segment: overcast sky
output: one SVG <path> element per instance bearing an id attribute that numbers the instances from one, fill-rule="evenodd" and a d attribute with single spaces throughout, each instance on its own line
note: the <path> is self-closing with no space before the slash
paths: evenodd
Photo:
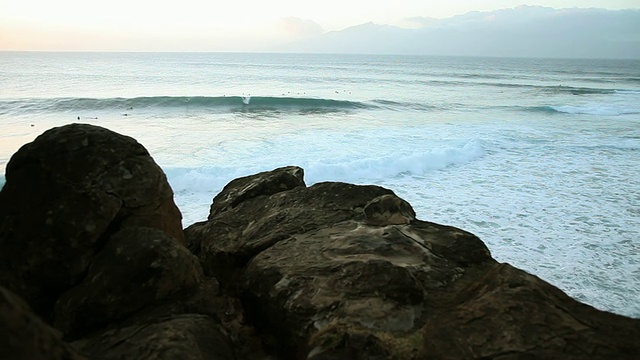
<path id="1" fill-rule="evenodd" d="M 367 22 L 404 26 L 407 18 L 422 17 L 445 18 L 473 11 L 487 11 L 527 4 L 557 8 L 580 7 L 595 7 L 607 9 L 640 9 L 640 0 L 546 0 L 534 1 L 512 0 L 416 0 L 372 1 L 329 0 L 315 1 L 285 0 L 246 0 L 242 1 L 186 0 L 177 1 L 147 0 L 113 0 L 98 2 L 83 0 L 0 0 L 0 50 L 41 50 L 152 51 L 248 51 L 265 49 L 271 45 L 337 30 Z"/>

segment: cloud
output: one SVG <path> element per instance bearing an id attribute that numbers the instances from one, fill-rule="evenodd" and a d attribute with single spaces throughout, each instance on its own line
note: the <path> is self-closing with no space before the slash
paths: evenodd
<path id="1" fill-rule="evenodd" d="M 299 39 L 304 38 L 311 37 L 323 34 L 324 32 L 321 26 L 317 23 L 311 20 L 294 17 L 288 17 L 284 18 L 281 18 L 278 23 L 278 28 L 288 36 Z"/>

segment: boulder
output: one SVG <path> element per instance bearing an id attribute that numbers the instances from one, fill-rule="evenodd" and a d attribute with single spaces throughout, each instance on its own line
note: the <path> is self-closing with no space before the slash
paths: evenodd
<path id="1" fill-rule="evenodd" d="M 207 286 L 197 259 L 187 249 L 165 233 L 157 229 L 140 227 L 127 227 L 111 236 L 106 244 L 95 257 L 88 270 L 86 277 L 78 284 L 61 295 L 56 304 L 54 314 L 54 325 L 65 333 L 67 338 L 76 338 L 78 334 L 84 334 L 88 331 L 121 321 L 141 310 L 170 302 L 177 309 L 169 310 L 169 314 L 175 312 L 182 313 L 192 311 L 207 312 L 207 307 L 189 309 L 187 305 L 191 298 L 201 291 L 205 292 L 205 298 L 213 299 L 218 291 L 214 280 Z M 214 307 L 214 303 L 210 301 L 208 307 Z M 214 309 L 208 309 L 210 313 L 215 314 Z"/>
<path id="2" fill-rule="evenodd" d="M 216 280 L 204 276 L 199 261 L 185 246 L 180 213 L 173 201 L 173 194 L 164 174 L 142 146 L 133 139 L 96 126 L 74 124 L 49 130 L 19 150 L 7 166 L 6 183 L 0 194 L 0 282 L 24 297 L 55 330 L 34 316 L 31 321 L 45 330 L 35 327 L 28 332 L 16 330 L 16 336 L 31 336 L 32 352 L 26 352 L 25 358 L 74 358 L 73 348 L 61 340 L 71 340 L 92 358 L 176 358 L 180 354 L 192 359 L 236 359 L 221 323 L 227 322 L 240 333 L 245 329 L 236 323 L 243 313 L 221 296 Z M 8 337 L 8 349 L 19 355 L 15 348 L 29 344 L 27 340 Z M 25 318 L 17 308 L 7 308 L 9 318 Z M 250 337 L 236 337 L 239 342 L 250 343 Z"/>
<path id="3" fill-rule="evenodd" d="M 365 221 L 366 224 L 375 226 L 396 225 L 408 224 L 416 218 L 415 212 L 408 202 L 393 195 L 383 195 L 374 199 L 367 204 L 364 209 Z"/>
<path id="4" fill-rule="evenodd" d="M 270 188 L 252 185 L 256 188 L 267 188 L 266 193 L 257 193 L 251 197 L 244 197 L 241 201 L 229 196 L 223 197 L 226 203 L 234 203 L 235 207 L 221 211 L 214 201 L 208 221 L 194 224 L 185 229 L 185 235 L 192 248 L 199 248 L 198 254 L 206 274 L 215 277 L 223 284 L 228 284 L 236 270 L 242 269 L 252 257 L 278 242 L 294 235 L 325 227 L 330 224 L 351 219 L 364 219 L 363 209 L 371 199 L 394 192 L 377 186 L 359 186 L 343 183 L 320 183 L 308 188 L 301 183 L 286 191 L 272 192 Z M 227 186 L 224 191 L 228 194 L 242 194 L 242 189 L 234 189 Z M 238 185 L 244 189 L 251 182 L 251 178 L 245 178 Z M 269 177 L 259 173 L 256 177 L 257 182 Z M 286 172 L 302 173 L 301 169 Z M 282 172 L 281 168 L 275 172 Z"/>
<path id="5" fill-rule="evenodd" d="M 407 332 L 417 332 L 424 325 L 428 308 L 438 306 L 443 294 L 431 294 L 464 276 L 473 264 L 473 272 L 495 263 L 485 246 L 477 237 L 458 229 L 419 221 L 410 205 L 389 190 L 379 187 L 330 182 L 307 187 L 300 185 L 287 190 L 262 193 L 236 201 L 232 196 L 242 192 L 229 184 L 226 188 L 225 202 L 235 202 L 235 207 L 224 207 L 223 211 L 212 211 L 207 222 L 195 224 L 185 230 L 188 241 L 200 243 L 199 257 L 206 272 L 217 277 L 222 284 L 233 288 L 242 299 L 248 317 L 271 338 L 272 350 L 285 358 L 335 356 L 344 351 L 341 341 L 334 341 L 338 333 L 355 339 L 362 335 L 379 354 L 406 354 L 419 351 L 403 341 Z M 243 178 L 242 187 L 269 177 L 262 173 L 253 178 Z M 420 334 L 416 334 L 411 341 L 419 345 Z M 220 195 L 214 199 L 212 209 L 221 209 L 215 204 Z"/>
<path id="6" fill-rule="evenodd" d="M 470 286 L 459 292 L 450 306 L 431 317 L 424 328 L 424 346 L 419 358 L 432 359 L 607 359 L 637 359 L 640 354 L 640 321 L 598 310 L 574 300 L 555 287 L 532 275 L 506 264 L 496 264 L 483 274 Z"/>
<path id="7" fill-rule="evenodd" d="M 295 235 L 264 250 L 250 261 L 240 280 L 240 292 L 249 316 L 280 340 L 275 351 L 288 358 L 293 354 L 314 359 L 350 358 L 357 353 L 359 358 L 392 357 L 409 360 L 419 349 L 416 338 L 434 309 L 441 307 L 447 295 L 446 290 L 465 276 L 469 268 L 482 269 L 494 263 L 483 243 L 471 234 L 430 223 L 418 223 L 413 227 L 369 226 L 361 222 L 346 221 L 313 232 Z M 442 242 L 443 237 L 457 240 Z"/>
<path id="8" fill-rule="evenodd" d="M 293 166 L 289 166 L 277 169 L 235 179 L 225 186 L 221 192 L 215 196 L 210 210 L 209 219 L 213 218 L 218 214 L 235 207 L 242 202 L 260 196 L 268 196 L 297 187 L 305 187 L 304 178 L 304 172 L 302 168 Z"/>
<path id="9" fill-rule="evenodd" d="M 164 174 L 143 146 L 133 139 L 96 126 L 80 124 L 72 124 L 47 131 L 13 155 L 6 168 L 6 182 L 0 194 L 0 282 L 25 299 L 39 315 L 47 320 L 51 319 L 54 304 L 60 294 L 79 283 L 83 278 L 96 253 L 103 247 L 111 235 L 126 227 L 139 226 L 155 228 L 165 233 L 179 243 L 184 243 L 180 213 L 173 201 L 173 194 Z"/>
<path id="10" fill-rule="evenodd" d="M 241 299 L 248 321 L 257 328 L 267 351 L 284 359 L 432 359 L 503 358 L 631 358 L 640 352 L 640 321 L 597 310 L 574 300 L 541 279 L 505 264 L 497 263 L 481 240 L 466 231 L 417 219 L 410 205 L 385 188 L 337 183 L 321 183 L 308 187 L 301 185 L 282 191 L 258 191 L 244 198 L 235 198 L 248 185 L 271 176 L 262 173 L 225 187 L 225 197 L 215 197 L 208 221 L 195 224 L 184 231 L 189 242 L 199 244 L 198 255 L 206 273 L 217 277 L 224 287 Z M 225 204 L 215 205 L 220 198 Z"/>
<path id="11" fill-rule="evenodd" d="M 218 322 L 205 315 L 191 314 L 160 318 L 155 321 L 139 323 L 108 330 L 71 343 L 77 348 L 88 354 L 92 360 L 144 359 L 171 360 L 177 359 L 192 360 L 237 360 L 229 343 L 226 335 Z"/>
<path id="12" fill-rule="evenodd" d="M 87 359 L 62 340 L 62 333 L 48 325 L 35 315 L 27 304 L 17 296 L 0 285 L 0 354 L 3 359 L 22 360 L 78 360 Z"/>

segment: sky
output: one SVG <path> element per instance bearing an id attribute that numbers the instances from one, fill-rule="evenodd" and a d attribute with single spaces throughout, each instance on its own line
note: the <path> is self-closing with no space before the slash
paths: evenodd
<path id="1" fill-rule="evenodd" d="M 71 51 L 261 51 L 275 44 L 283 43 L 342 29 L 368 22 L 404 26 L 407 18 L 418 17 L 446 18 L 472 11 L 488 11 L 522 5 L 543 6 L 556 8 L 593 7 L 615 10 L 622 9 L 640 9 L 640 0 L 542 0 L 538 1 L 514 0 L 353 0 L 317 0 L 311 1 L 289 0 L 247 0 L 235 2 L 229 1 L 195 0 L 166 1 L 158 0 L 119 0 L 99 1 L 75 0 L 0 0 L 0 50 Z"/>

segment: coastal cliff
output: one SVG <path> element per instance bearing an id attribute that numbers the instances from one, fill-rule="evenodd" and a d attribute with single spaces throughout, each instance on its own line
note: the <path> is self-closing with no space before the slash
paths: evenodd
<path id="1" fill-rule="evenodd" d="M 306 186 L 302 168 L 291 166 L 232 180 L 213 200 L 208 219 L 182 229 L 181 216 L 164 173 L 136 140 L 93 125 L 74 124 L 48 130 L 13 156 L 6 169 L 6 184 L 0 192 L 0 329 L 0 352 L 12 359 L 317 359 L 635 359 L 640 353 L 640 320 L 601 311 L 572 299 L 557 288 L 531 274 L 494 260 L 482 240 L 463 230 L 418 219 L 410 204 L 383 187 L 327 182 Z"/>

